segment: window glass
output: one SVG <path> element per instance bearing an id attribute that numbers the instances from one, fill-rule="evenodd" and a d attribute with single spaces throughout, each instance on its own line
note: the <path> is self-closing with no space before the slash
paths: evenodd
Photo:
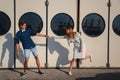
<path id="1" fill-rule="evenodd" d="M 120 15 L 119 15 L 115 17 L 112 24 L 113 30 L 116 34 L 120 36 Z"/>
<path id="2" fill-rule="evenodd" d="M 41 18 L 38 14 L 32 12 L 28 12 L 28 13 L 23 14 L 20 19 L 19 22 L 21 21 L 25 21 L 27 24 L 27 28 L 29 28 L 37 32 L 41 32 L 41 31 L 43 27 L 43 22 Z"/>
<path id="3" fill-rule="evenodd" d="M 85 34 L 91 37 L 96 37 L 102 34 L 105 28 L 105 22 L 103 18 L 101 18 L 103 17 L 96 13 L 90 13 L 92 14 L 87 14 L 89 15 L 85 16 L 82 22 L 82 28 Z"/>
<path id="4" fill-rule="evenodd" d="M 54 34 L 59 35 L 57 36 L 62 36 L 66 34 L 65 31 L 68 26 L 72 26 L 70 27 L 74 28 L 74 22 L 72 18 L 72 17 L 65 13 L 58 13 L 60 14 L 56 14 L 52 19 L 51 24 L 51 28 Z"/>
<path id="5" fill-rule="evenodd" d="M 2 35 L 6 34 L 9 30 L 11 26 L 11 22 L 9 16 L 3 12 L 0 12 L 0 35 Z"/>

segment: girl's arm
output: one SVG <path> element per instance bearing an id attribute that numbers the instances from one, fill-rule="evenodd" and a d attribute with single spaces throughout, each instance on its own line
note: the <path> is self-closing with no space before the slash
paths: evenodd
<path id="1" fill-rule="evenodd" d="M 80 52 L 82 52 L 82 46 L 80 46 Z"/>
<path id="2" fill-rule="evenodd" d="M 67 37 L 65 36 L 58 36 L 53 38 L 57 39 L 65 39 Z"/>

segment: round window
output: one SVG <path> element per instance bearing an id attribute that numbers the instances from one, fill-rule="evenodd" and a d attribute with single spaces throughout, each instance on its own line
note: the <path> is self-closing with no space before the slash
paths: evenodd
<path id="1" fill-rule="evenodd" d="M 67 27 L 70 26 L 73 28 L 74 28 L 74 22 L 72 18 L 72 17 L 65 13 L 58 13 L 60 14 L 56 14 L 52 19 L 51 24 L 51 28 L 53 32 L 54 33 L 59 36 L 62 36 L 66 34 L 65 30 L 66 30 Z"/>
<path id="2" fill-rule="evenodd" d="M 0 35 L 2 35 L 6 34 L 9 30 L 11 26 L 11 22 L 9 16 L 3 12 L 0 12 Z"/>
<path id="3" fill-rule="evenodd" d="M 116 34 L 120 36 L 120 15 L 119 15 L 115 17 L 112 24 L 113 30 Z"/>
<path id="4" fill-rule="evenodd" d="M 82 28 L 85 34 L 92 37 L 96 37 L 102 34 L 105 28 L 105 22 L 103 18 L 101 18 L 103 17 L 96 13 L 90 13 L 92 14 L 87 14 L 89 15 L 85 16 L 82 22 Z"/>
<path id="5" fill-rule="evenodd" d="M 37 32 L 41 32 L 41 31 L 43 27 L 43 22 L 41 18 L 38 14 L 31 12 L 27 12 L 29 13 L 24 13 L 26 14 L 22 15 L 19 21 L 20 22 L 21 21 L 25 21 L 27 25 L 27 28 L 29 28 Z"/>

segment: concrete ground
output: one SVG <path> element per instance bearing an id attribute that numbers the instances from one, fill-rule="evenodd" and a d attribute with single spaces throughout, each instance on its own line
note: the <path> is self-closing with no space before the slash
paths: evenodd
<path id="1" fill-rule="evenodd" d="M 24 78 L 20 77 L 20 73 L 23 72 L 23 69 L 16 69 L 12 70 L 0 70 L 0 80 L 120 80 L 120 69 L 73 69 L 72 73 L 74 74 L 71 76 L 70 76 L 67 74 L 68 70 L 69 69 L 42 69 L 42 70 L 45 74 L 44 76 L 37 73 L 36 74 L 37 70 L 38 69 L 30 69 L 29 68 L 28 73 Z"/>

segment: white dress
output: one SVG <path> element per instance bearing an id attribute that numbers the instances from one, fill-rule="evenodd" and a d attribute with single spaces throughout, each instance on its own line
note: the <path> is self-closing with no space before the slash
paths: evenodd
<path id="1" fill-rule="evenodd" d="M 85 44 L 82 40 L 79 33 L 76 33 L 73 39 L 68 40 L 68 42 L 69 46 L 71 42 L 72 43 L 74 44 L 73 53 L 73 58 L 77 59 L 80 58 L 78 59 L 83 58 L 85 58 Z M 80 52 L 80 46 L 82 48 L 82 52 Z"/>

